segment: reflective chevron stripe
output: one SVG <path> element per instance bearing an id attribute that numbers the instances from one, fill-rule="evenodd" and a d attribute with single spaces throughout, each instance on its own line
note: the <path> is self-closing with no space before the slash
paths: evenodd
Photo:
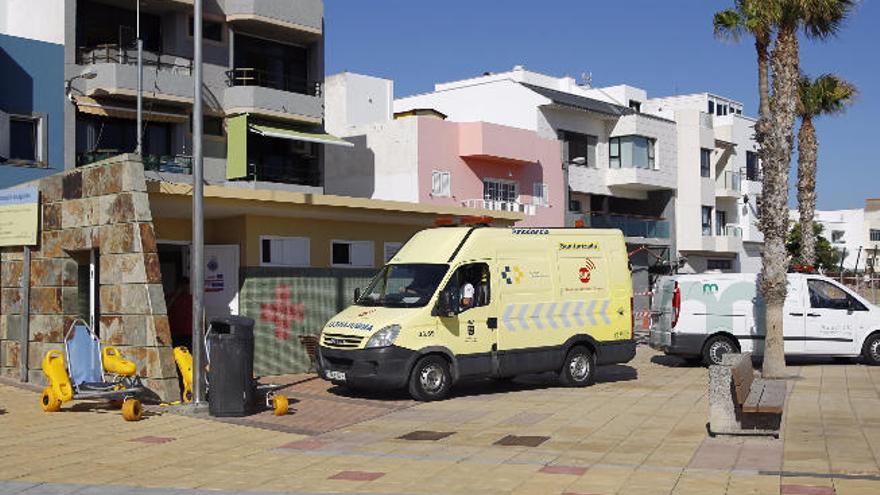
<path id="1" fill-rule="evenodd" d="M 559 306 L 558 303 L 530 303 L 508 304 L 504 309 L 501 319 L 502 326 L 509 331 L 526 330 L 534 329 L 538 330 L 592 326 L 598 325 L 597 315 L 605 325 L 610 325 L 611 321 L 607 312 L 611 301 L 605 300 L 598 304 L 596 300 L 587 301 L 566 301 Z M 557 313 L 556 307 L 560 308 Z"/>

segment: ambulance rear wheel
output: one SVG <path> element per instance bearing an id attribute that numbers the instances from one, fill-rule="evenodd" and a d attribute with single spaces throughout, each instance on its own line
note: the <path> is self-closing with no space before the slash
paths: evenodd
<path id="1" fill-rule="evenodd" d="M 560 381 L 563 386 L 570 387 L 582 387 L 587 386 L 593 383 L 595 379 L 596 369 L 596 359 L 595 355 L 591 350 L 584 346 L 576 346 L 569 351 L 566 357 L 562 368 L 559 373 Z"/>
<path id="2" fill-rule="evenodd" d="M 703 350 L 703 364 L 707 366 L 714 365 L 718 365 L 722 364 L 722 358 L 724 354 L 733 353 L 738 352 L 738 347 L 736 342 L 729 337 L 722 335 L 715 335 L 706 341 Z"/>
<path id="3" fill-rule="evenodd" d="M 408 389 L 412 398 L 419 401 L 432 401 L 445 399 L 448 396 L 451 385 L 452 378 L 447 361 L 442 357 L 435 355 L 429 355 L 420 359 L 413 368 L 410 376 Z"/>

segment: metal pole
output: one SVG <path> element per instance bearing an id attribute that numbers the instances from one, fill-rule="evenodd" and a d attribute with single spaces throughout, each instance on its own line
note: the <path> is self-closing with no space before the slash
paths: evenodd
<path id="1" fill-rule="evenodd" d="M 142 156 L 143 122 L 143 117 L 142 113 L 143 107 L 143 42 L 140 35 L 140 0 L 136 1 L 136 34 L 137 56 L 137 85 L 136 108 L 136 132 L 137 132 L 135 153 Z"/>
<path id="2" fill-rule="evenodd" d="M 194 375 L 193 385 L 194 401 L 197 406 L 205 401 L 203 341 L 204 321 L 204 288 L 203 175 L 202 139 L 203 134 L 202 83 L 202 56 L 203 30 L 202 26 L 203 0 L 194 0 L 194 101 L 192 118 L 193 136 L 193 199 L 191 277 L 191 284 L 193 300 L 193 321 L 192 342 Z"/>
<path id="3" fill-rule="evenodd" d="M 20 382 L 29 382 L 28 372 L 29 336 L 29 295 L 30 273 L 30 262 L 31 248 L 24 245 L 23 250 L 21 289 L 21 315 L 19 357 L 20 367 Z"/>
<path id="4" fill-rule="evenodd" d="M 858 291 L 859 287 L 859 282 L 858 269 L 860 258 L 862 247 L 861 245 L 857 253 L 856 261 L 854 267 L 855 286 L 855 290 Z"/>

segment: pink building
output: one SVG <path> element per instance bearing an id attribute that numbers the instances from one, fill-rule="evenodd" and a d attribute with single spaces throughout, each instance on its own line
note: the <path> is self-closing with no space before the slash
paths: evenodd
<path id="1" fill-rule="evenodd" d="M 389 80 L 348 73 L 328 77 L 325 92 L 327 130 L 354 143 L 354 148 L 325 147 L 325 194 L 469 207 L 491 217 L 493 211 L 513 211 L 522 213 L 525 218 L 518 226 L 563 226 L 565 205 L 560 141 L 541 137 L 534 131 L 483 122 L 455 122 L 447 120 L 445 115 L 431 109 L 414 109 L 392 115 L 393 85 Z"/>

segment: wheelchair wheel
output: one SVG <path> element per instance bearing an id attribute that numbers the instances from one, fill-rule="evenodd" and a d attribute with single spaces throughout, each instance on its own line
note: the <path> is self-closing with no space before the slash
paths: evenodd
<path id="1" fill-rule="evenodd" d="M 143 408 L 139 400 L 135 399 L 127 399 L 123 401 L 122 410 L 122 416 L 127 421 L 138 421 L 142 419 L 143 415 Z"/>
<path id="2" fill-rule="evenodd" d="M 41 407 L 44 412 L 56 412 L 60 410 L 62 403 L 61 399 L 57 397 L 51 387 L 47 387 L 43 389 L 41 396 Z"/>
<path id="3" fill-rule="evenodd" d="M 289 403 L 288 398 L 283 395 L 277 394 L 273 396 L 272 405 L 273 403 L 273 411 L 274 415 L 278 416 L 282 416 L 288 414 Z"/>

